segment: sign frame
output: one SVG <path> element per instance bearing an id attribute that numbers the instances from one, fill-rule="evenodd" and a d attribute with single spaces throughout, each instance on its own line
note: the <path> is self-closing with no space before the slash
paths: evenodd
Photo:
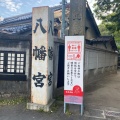
<path id="1" fill-rule="evenodd" d="M 83 107 L 84 85 L 84 57 L 85 45 L 84 36 L 65 36 L 65 56 L 64 73 L 64 114 L 66 111 L 66 104 L 75 104 L 80 105 L 80 110 L 82 116 L 83 114 Z"/>

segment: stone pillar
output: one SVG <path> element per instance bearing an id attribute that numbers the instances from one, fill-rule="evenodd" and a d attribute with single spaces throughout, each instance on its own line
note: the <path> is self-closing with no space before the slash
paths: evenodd
<path id="1" fill-rule="evenodd" d="M 86 13 L 86 0 L 70 0 L 70 22 L 69 20 L 70 26 L 69 34 L 70 36 L 79 35 L 85 35 L 85 23 L 86 19 L 85 21 Z"/>
<path id="2" fill-rule="evenodd" d="M 52 101 L 53 91 L 53 45 L 54 39 L 53 35 L 54 29 L 53 30 L 54 20 L 53 13 L 49 7 L 40 7 L 36 8 L 33 8 L 32 15 L 32 69 L 31 88 L 31 101 L 32 103 L 28 105 L 28 108 L 31 109 L 43 109 L 46 111 L 50 110 L 49 109 L 49 106 L 46 106 Z"/>

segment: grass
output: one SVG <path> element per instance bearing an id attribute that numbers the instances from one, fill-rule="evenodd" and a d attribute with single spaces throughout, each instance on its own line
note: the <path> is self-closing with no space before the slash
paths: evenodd
<path id="1" fill-rule="evenodd" d="M 44 112 L 44 110 L 42 109 L 40 109 L 39 112 Z"/>
<path id="2" fill-rule="evenodd" d="M 57 101 L 64 101 L 64 96 L 62 95 L 58 96 L 56 98 Z"/>
<path id="3" fill-rule="evenodd" d="M 58 110 L 60 107 L 62 102 L 63 104 L 64 102 L 64 95 L 61 95 L 56 97 L 56 101 L 51 107 L 51 111 L 54 112 Z M 67 105 L 66 110 L 66 115 L 72 115 L 72 114 L 69 110 L 69 105 Z"/>
<path id="4" fill-rule="evenodd" d="M 56 102 L 54 103 L 53 104 L 51 107 L 50 111 L 53 112 L 57 111 L 59 109 L 60 105 L 60 104 Z"/>
<path id="5" fill-rule="evenodd" d="M 67 105 L 66 108 L 66 115 L 72 115 L 72 114 L 69 110 L 69 105 Z"/>
<path id="6" fill-rule="evenodd" d="M 51 107 L 51 112 L 56 112 L 60 107 L 62 102 L 63 104 L 64 100 L 64 97 L 65 96 L 62 95 L 58 96 L 54 99 L 56 99 L 56 103 L 55 101 Z"/>
<path id="7" fill-rule="evenodd" d="M 27 103 L 28 99 L 29 98 L 23 97 L 16 97 L 12 98 L 4 98 L 0 99 L 0 105 L 14 105 L 22 103 Z"/>
<path id="8" fill-rule="evenodd" d="M 68 110 L 66 110 L 66 115 L 72 115 L 72 113 Z"/>

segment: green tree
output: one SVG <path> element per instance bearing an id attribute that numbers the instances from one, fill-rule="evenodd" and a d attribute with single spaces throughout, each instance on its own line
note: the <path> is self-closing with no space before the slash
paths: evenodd
<path id="1" fill-rule="evenodd" d="M 96 17 L 101 20 L 102 20 L 102 24 L 100 26 L 99 24 L 99 28 L 100 30 L 102 35 L 113 35 L 115 37 L 116 43 L 119 49 L 120 49 L 120 1 L 118 0 L 94 0 L 96 1 L 94 5 L 94 11 L 96 15 Z"/>
<path id="2" fill-rule="evenodd" d="M 108 36 L 113 35 L 115 39 L 116 43 L 117 46 L 120 51 L 120 31 L 117 31 L 113 32 L 108 29 L 105 24 L 105 23 L 102 22 L 99 26 L 98 26 L 102 36 Z"/>
<path id="3" fill-rule="evenodd" d="M 120 30 L 120 1 L 118 0 L 94 0 L 96 1 L 94 5 L 94 12 L 95 12 L 97 17 L 107 23 L 106 26 L 109 30 L 113 32 L 118 31 Z"/>
<path id="4" fill-rule="evenodd" d="M 107 29 L 105 24 L 104 23 L 100 23 L 102 24 L 98 25 L 98 27 L 102 36 L 110 36 L 111 34 L 111 32 Z"/>

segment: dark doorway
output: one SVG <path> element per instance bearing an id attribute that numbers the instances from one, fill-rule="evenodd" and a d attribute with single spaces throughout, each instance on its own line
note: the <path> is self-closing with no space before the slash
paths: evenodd
<path id="1" fill-rule="evenodd" d="M 65 48 L 64 50 L 64 45 L 60 45 L 59 48 L 59 59 L 58 63 L 59 61 L 58 66 L 58 77 L 57 88 L 65 86 L 64 85 L 64 54 Z"/>

